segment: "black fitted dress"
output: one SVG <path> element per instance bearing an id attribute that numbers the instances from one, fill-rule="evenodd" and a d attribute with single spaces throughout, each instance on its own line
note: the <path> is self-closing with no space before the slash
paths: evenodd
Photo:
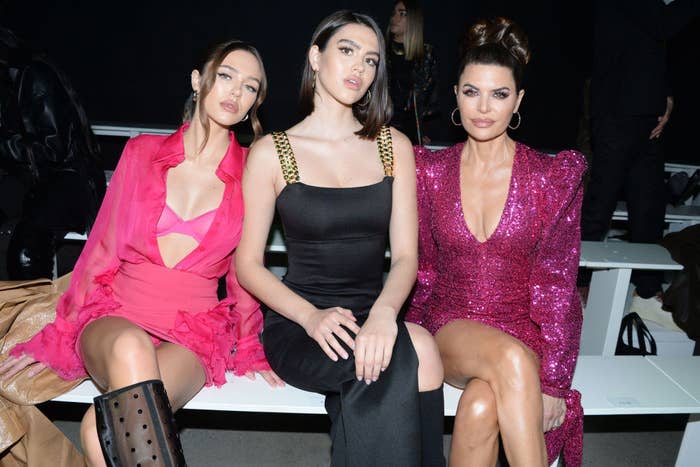
<path id="1" fill-rule="evenodd" d="M 328 188 L 312 186 L 300 182 L 291 148 L 284 132 L 273 134 L 287 184 L 278 197 L 276 205 L 285 232 L 288 257 L 288 271 L 282 282 L 319 309 L 340 306 L 352 310 L 359 326 L 364 322 L 383 285 L 384 254 L 386 249 L 392 201 L 391 142 L 389 130 L 384 128 L 378 139 L 379 150 L 385 170 L 385 177 L 379 183 L 355 188 Z M 272 368 L 284 381 L 298 388 L 326 394 L 326 408 L 332 422 L 332 466 L 398 466 L 407 467 L 420 465 L 421 445 L 420 409 L 417 376 L 418 360 L 404 322 L 399 322 L 398 333 L 391 362 L 376 382 L 369 385 L 357 380 L 352 352 L 347 360 L 332 361 L 302 327 L 267 308 L 263 336 L 265 353 Z"/>

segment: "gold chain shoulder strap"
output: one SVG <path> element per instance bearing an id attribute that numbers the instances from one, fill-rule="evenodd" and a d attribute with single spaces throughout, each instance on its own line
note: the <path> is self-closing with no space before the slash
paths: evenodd
<path id="1" fill-rule="evenodd" d="M 380 130 L 377 141 L 380 159 L 384 169 L 385 176 L 393 176 L 393 152 L 391 132 L 389 126 L 384 125 Z"/>
<path id="2" fill-rule="evenodd" d="M 272 138 L 280 163 L 284 179 L 287 184 L 296 183 L 300 181 L 297 165 L 292 149 L 287 136 L 285 132 L 272 132 Z"/>

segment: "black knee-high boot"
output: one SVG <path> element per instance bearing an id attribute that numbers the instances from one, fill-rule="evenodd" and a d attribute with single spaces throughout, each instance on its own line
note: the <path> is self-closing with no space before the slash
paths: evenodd
<path id="1" fill-rule="evenodd" d="M 431 391 L 420 392 L 419 396 L 421 423 L 421 439 L 422 443 L 421 458 L 421 465 L 424 467 L 444 467 L 446 463 L 443 450 L 444 412 L 444 399 L 443 388 L 441 387 Z"/>
<path id="2" fill-rule="evenodd" d="M 162 380 L 148 380 L 101 395 L 94 399 L 98 436 L 106 462 L 109 467 L 177 467 L 186 466 L 185 460 L 170 404 Z"/>

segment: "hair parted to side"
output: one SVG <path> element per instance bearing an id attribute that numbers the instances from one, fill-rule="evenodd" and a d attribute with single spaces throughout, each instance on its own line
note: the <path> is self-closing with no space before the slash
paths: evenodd
<path id="1" fill-rule="evenodd" d="M 267 92 L 267 79 L 262 59 L 256 48 L 245 42 L 238 40 L 231 40 L 214 45 L 209 49 L 204 58 L 196 68 L 200 73 L 200 89 L 196 100 L 202 103 L 213 87 L 216 79 L 216 71 L 229 53 L 238 50 L 243 50 L 252 54 L 257 60 L 261 68 L 262 76 L 256 99 L 249 112 L 249 116 L 254 134 L 254 141 L 262 135 L 263 130 L 257 114 L 258 109 L 265 99 Z M 185 104 L 183 115 L 183 122 L 191 121 L 195 116 L 196 103 L 194 99 L 194 92 L 191 92 Z M 203 105 L 199 105 L 198 117 L 205 130 L 205 136 L 200 150 L 205 146 L 209 135 L 209 117 Z"/>
<path id="2" fill-rule="evenodd" d="M 516 84 L 516 91 L 522 90 L 525 67 L 530 59 L 530 52 L 527 37 L 521 28 L 511 20 L 503 17 L 497 17 L 490 20 L 481 20 L 472 25 L 468 30 L 465 36 L 462 49 L 463 53 L 461 62 L 458 71 L 458 79 L 466 66 L 470 64 L 480 64 L 505 66 L 511 70 Z"/>
<path id="3" fill-rule="evenodd" d="M 357 24 L 366 26 L 373 30 L 378 40 L 380 56 L 375 78 L 369 88 L 371 96 L 367 105 L 361 105 L 361 101 L 352 105 L 353 114 L 363 126 L 356 134 L 365 139 L 375 139 L 381 128 L 391 120 L 392 108 L 388 90 L 388 76 L 386 66 L 386 52 L 384 39 L 381 31 L 376 22 L 367 15 L 346 10 L 341 10 L 331 14 L 322 20 L 313 33 L 309 48 L 317 46 L 322 53 L 329 44 L 330 38 L 342 27 L 349 24 Z M 314 112 L 314 98 L 315 94 L 314 81 L 314 72 L 307 57 L 303 70 L 300 91 L 300 111 L 303 118 Z"/>
<path id="4" fill-rule="evenodd" d="M 394 6 L 400 2 L 404 4 L 407 12 L 407 22 L 403 45 L 404 46 L 405 58 L 407 61 L 422 60 L 425 54 L 424 41 L 424 19 L 422 9 L 419 0 L 398 0 L 394 2 Z M 391 40 L 392 36 L 389 25 L 386 33 L 387 41 Z"/>

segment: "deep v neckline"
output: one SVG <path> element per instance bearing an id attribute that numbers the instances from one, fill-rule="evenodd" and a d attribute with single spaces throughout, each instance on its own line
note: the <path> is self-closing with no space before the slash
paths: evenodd
<path id="1" fill-rule="evenodd" d="M 471 230 L 467 222 L 462 201 L 461 168 L 462 154 L 463 145 L 459 150 L 457 159 L 456 182 L 457 186 L 455 191 L 457 194 L 457 203 L 462 223 L 468 235 L 476 241 L 479 245 L 483 245 L 489 243 L 500 231 L 507 213 L 508 207 L 511 203 L 512 198 L 516 167 L 519 162 L 519 143 L 515 141 L 515 148 L 510 177 L 508 184 L 508 190 L 505 201 L 501 210 L 499 219 L 493 231 L 482 241 L 477 238 Z"/>

